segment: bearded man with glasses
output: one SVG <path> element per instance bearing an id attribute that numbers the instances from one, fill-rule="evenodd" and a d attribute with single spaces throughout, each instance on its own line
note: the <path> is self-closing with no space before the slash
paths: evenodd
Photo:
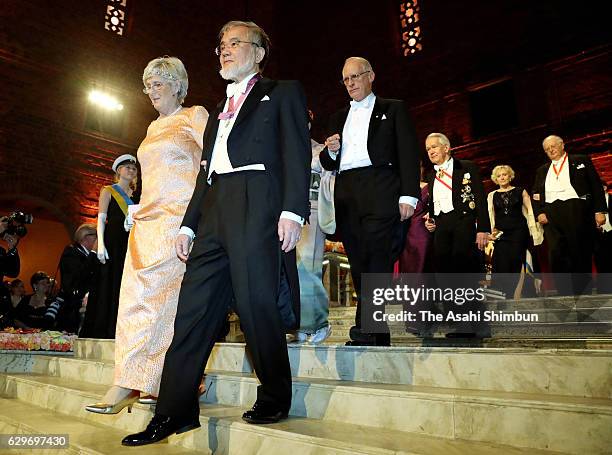
<path id="1" fill-rule="evenodd" d="M 155 414 L 145 431 L 125 437 L 121 444 L 133 446 L 149 444 L 199 427 L 198 387 L 207 361 L 231 305 L 235 305 L 259 381 L 256 404 L 242 416 L 249 423 L 273 423 L 286 417 L 291 406 L 292 386 L 283 319 L 276 303 L 280 287 L 282 253 L 293 252 L 308 213 L 311 153 L 305 94 L 298 81 L 276 81 L 261 77 L 261 72 L 269 53 L 270 41 L 264 31 L 254 23 L 231 21 L 219 33 L 220 43 L 216 50 L 221 66 L 220 75 L 229 82 L 227 94 L 210 116 L 204 134 L 203 165 L 176 241 L 176 253 L 187 265 L 180 292 L 173 339 L 166 356 Z"/>
<path id="2" fill-rule="evenodd" d="M 351 57 L 346 60 L 342 72 L 342 82 L 351 98 L 350 106 L 346 106 L 331 117 L 328 137 L 320 157 L 321 164 L 326 170 L 338 171 L 335 186 L 335 211 L 337 228 L 346 251 L 358 300 L 355 324 L 350 331 L 351 340 L 346 345 L 390 345 L 390 336 L 385 323 L 373 324 L 374 330 L 364 330 L 362 322 L 361 273 L 392 273 L 394 263 L 402 249 L 406 223 L 402 223 L 412 216 L 420 195 L 419 178 L 419 157 L 415 131 L 403 101 L 376 97 L 372 91 L 375 74 L 370 63 L 362 57 Z M 371 302 L 365 302 L 366 313 L 371 314 Z"/>

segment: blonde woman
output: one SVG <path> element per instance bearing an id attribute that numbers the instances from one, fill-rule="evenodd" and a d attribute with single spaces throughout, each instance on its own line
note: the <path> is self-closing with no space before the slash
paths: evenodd
<path id="1" fill-rule="evenodd" d="M 201 105 L 185 108 L 181 105 L 187 94 L 188 78 L 184 65 L 178 58 L 165 56 L 150 61 L 143 74 L 144 91 L 160 116 L 149 125 L 146 137 L 141 144 L 137 154 L 141 169 L 142 191 L 139 207 L 133 216 L 133 226 L 130 233 L 121 287 L 116 331 L 114 383 L 101 402 L 86 407 L 87 411 L 105 414 L 115 414 L 137 401 L 141 393 L 146 396 L 146 402 L 152 402 L 158 394 L 165 355 L 172 339 L 180 286 L 186 265 L 177 258 L 174 242 L 194 189 L 201 162 L 203 134 L 209 114 Z"/>
<path id="2" fill-rule="evenodd" d="M 119 301 L 119 296 L 128 240 L 128 233 L 124 227 L 129 208 L 138 201 L 134 194 L 136 189 L 138 170 L 136 164 L 137 160 L 133 155 L 123 154 L 115 159 L 112 166 L 115 176 L 113 185 L 106 185 L 101 188 L 99 199 L 97 231 L 98 244 L 97 249 L 97 256 L 101 264 L 97 286 L 89 295 L 84 324 L 79 337 L 110 339 L 115 338 L 115 331 Z"/>
<path id="3" fill-rule="evenodd" d="M 511 183 L 515 176 L 513 169 L 507 165 L 498 165 L 492 171 L 491 180 L 500 187 L 487 195 L 488 208 L 492 232 L 491 239 L 495 238 L 495 247 L 493 255 L 493 274 L 517 274 L 512 276 L 504 275 L 510 279 L 497 280 L 497 286 L 502 288 L 508 297 L 512 297 L 518 282 L 520 273 L 525 262 L 529 236 L 531 235 L 536 246 L 543 242 L 543 233 L 539 224 L 535 222 L 530 198 L 526 190 L 521 187 L 515 187 Z"/>

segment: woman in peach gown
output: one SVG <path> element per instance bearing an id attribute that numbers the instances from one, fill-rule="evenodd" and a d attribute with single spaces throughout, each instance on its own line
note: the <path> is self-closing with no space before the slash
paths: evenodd
<path id="1" fill-rule="evenodd" d="M 176 256 L 174 242 L 194 188 L 201 161 L 203 133 L 209 114 L 201 105 L 185 108 L 181 106 L 187 92 L 188 80 L 184 66 L 179 59 L 167 56 L 150 61 L 143 73 L 144 90 L 160 116 L 149 125 L 146 137 L 138 149 L 138 160 L 141 166 L 142 180 L 142 193 L 139 205 L 133 215 L 133 226 L 130 233 L 121 287 L 116 331 L 114 383 L 101 402 L 87 407 L 88 411 L 104 414 L 115 414 L 128 405 L 128 411 L 141 394 L 157 397 L 166 350 L 172 339 L 180 285 L 186 266 Z"/>

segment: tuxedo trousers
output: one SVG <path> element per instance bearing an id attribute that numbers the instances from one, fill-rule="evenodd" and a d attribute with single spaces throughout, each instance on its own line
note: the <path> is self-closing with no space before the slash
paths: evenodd
<path id="1" fill-rule="evenodd" d="M 556 274 L 555 279 L 558 292 L 565 295 L 580 294 L 585 290 L 590 291 L 589 283 L 591 278 L 594 236 L 595 232 L 593 215 L 588 201 L 580 199 L 571 199 L 563 201 L 559 200 L 546 204 L 544 211 L 549 222 L 543 227 L 548 246 L 551 271 Z M 564 274 L 571 274 L 571 280 Z"/>
<path id="2" fill-rule="evenodd" d="M 245 171 L 218 176 L 204 197 L 201 209 L 202 214 L 182 282 L 174 328 L 174 336 L 166 355 L 156 412 L 161 415 L 196 419 L 199 414 L 198 387 L 218 333 L 223 326 L 229 308 L 233 307 L 239 316 L 254 369 L 260 382 L 257 392 L 257 401 L 288 411 L 291 404 L 291 375 L 284 329 L 277 304 L 281 258 L 281 253 L 277 230 L 278 220 L 281 210 L 280 192 L 275 181 L 266 171 Z"/>
<path id="3" fill-rule="evenodd" d="M 399 177 L 394 169 L 385 167 L 364 167 L 341 172 L 336 178 L 334 199 L 337 228 L 346 251 L 358 300 L 355 322 L 355 328 L 362 329 L 362 319 L 361 278 L 362 273 L 385 273 L 392 274 L 394 262 L 393 251 L 399 252 L 396 244 L 400 236 L 399 198 L 400 186 Z M 377 331 L 389 332 L 384 323 Z M 388 332 L 383 337 L 388 339 Z"/>
<path id="4" fill-rule="evenodd" d="M 477 232 L 475 220 L 471 213 L 464 214 L 457 209 L 447 213 L 441 213 L 435 217 L 436 225 L 433 242 L 436 286 L 444 290 L 449 289 L 459 290 L 465 288 L 478 289 L 478 282 L 482 277 L 482 270 L 479 251 L 475 242 Z M 446 319 L 446 315 L 451 311 L 455 314 L 464 314 L 475 313 L 482 310 L 482 303 L 476 300 L 471 300 L 460 304 L 455 301 L 444 301 L 441 306 Z M 449 323 L 451 332 L 462 333 L 477 333 L 484 337 L 486 332 L 486 323 L 462 321 Z"/>
<path id="5" fill-rule="evenodd" d="M 471 214 L 465 215 L 456 210 L 446 213 L 441 213 L 435 217 L 436 227 L 433 240 L 434 262 L 436 273 L 478 273 L 480 269 L 479 253 L 476 244 L 476 226 L 474 218 Z"/>

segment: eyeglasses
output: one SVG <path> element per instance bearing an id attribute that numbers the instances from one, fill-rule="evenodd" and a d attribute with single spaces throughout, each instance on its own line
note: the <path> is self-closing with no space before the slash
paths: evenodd
<path id="1" fill-rule="evenodd" d="M 346 85 L 347 85 L 354 82 L 358 79 L 363 75 L 367 73 L 371 72 L 371 70 L 367 70 L 358 74 L 354 74 L 343 78 L 340 82 L 341 84 Z"/>
<path id="2" fill-rule="evenodd" d="M 215 49 L 215 55 L 220 56 L 223 51 L 227 48 L 233 50 L 237 49 L 240 43 L 243 43 L 252 44 L 258 47 L 262 46 L 258 43 L 254 42 L 237 40 L 233 40 L 226 44 L 227 43 L 222 43 L 218 45 Z"/>
<path id="3" fill-rule="evenodd" d="M 155 91 L 160 91 L 166 84 L 162 82 L 157 81 L 150 84 L 146 84 L 144 89 L 143 87 L 143 93 L 147 94 L 151 93 Z"/>

